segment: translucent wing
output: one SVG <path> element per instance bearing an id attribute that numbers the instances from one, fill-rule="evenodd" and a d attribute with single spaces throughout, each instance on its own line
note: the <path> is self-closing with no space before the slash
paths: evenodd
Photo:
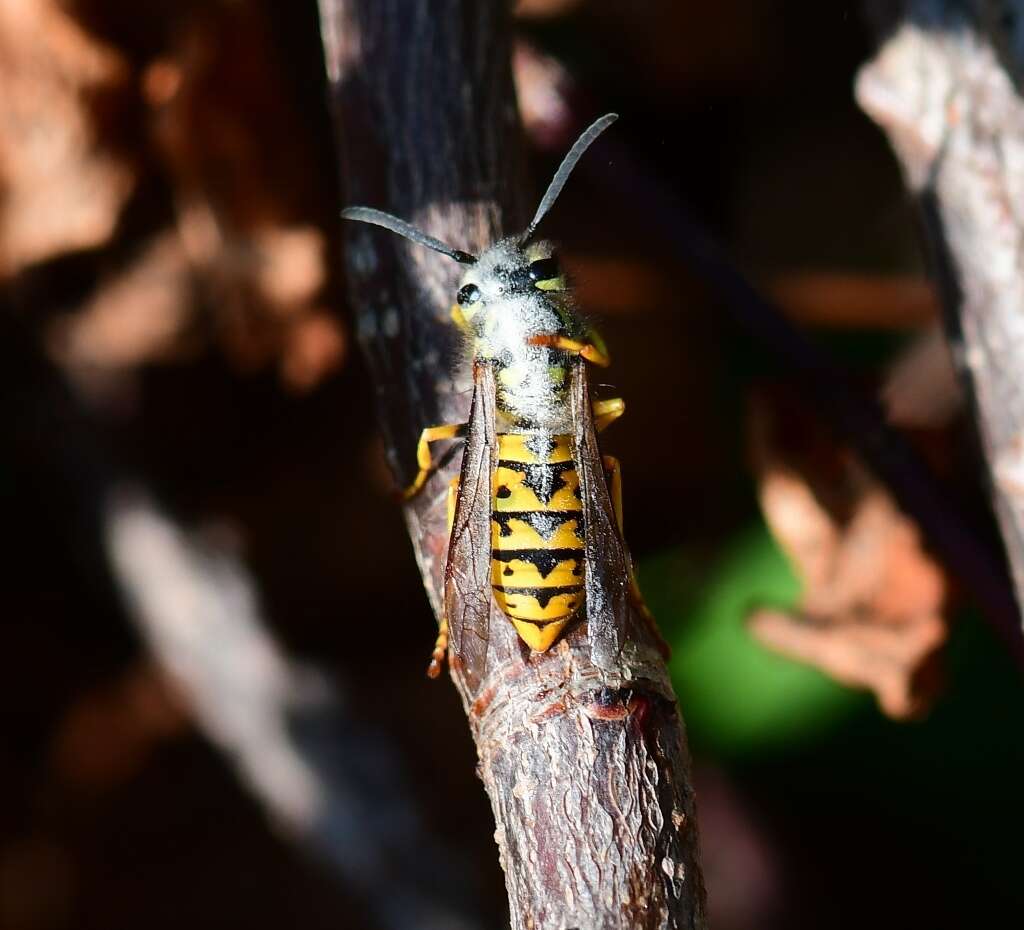
<path id="1" fill-rule="evenodd" d="M 584 363 L 582 359 L 573 366 L 571 385 L 576 461 L 584 514 L 586 569 L 585 578 L 586 614 L 592 661 L 600 668 L 610 669 L 615 663 L 625 640 L 630 616 L 629 589 L 629 556 L 618 528 L 604 471 L 602 458 L 597 441 Z"/>
<path id="2" fill-rule="evenodd" d="M 467 683 L 474 691 L 485 675 L 492 599 L 490 571 L 491 561 L 491 531 L 492 477 L 496 468 L 497 448 L 495 421 L 495 391 L 493 370 L 489 364 L 477 363 L 474 368 L 474 391 L 445 573 L 444 605 L 449 627 L 450 647 L 453 661 L 461 666 Z"/>

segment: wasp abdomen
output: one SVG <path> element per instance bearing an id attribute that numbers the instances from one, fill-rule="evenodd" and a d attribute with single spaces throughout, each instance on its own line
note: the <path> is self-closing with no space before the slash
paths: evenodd
<path id="1" fill-rule="evenodd" d="M 497 603 L 514 624 L 522 639 L 536 651 L 548 649 L 583 603 L 585 560 L 583 519 L 578 480 L 570 436 L 527 432 L 498 435 L 499 459 L 494 479 L 492 502 L 492 587 Z"/>

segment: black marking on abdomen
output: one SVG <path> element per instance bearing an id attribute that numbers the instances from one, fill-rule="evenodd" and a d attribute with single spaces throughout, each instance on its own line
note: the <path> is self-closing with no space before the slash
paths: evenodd
<path id="1" fill-rule="evenodd" d="M 582 511 L 555 511 L 549 510 L 527 511 L 500 511 L 494 510 L 490 517 L 499 525 L 501 537 L 512 535 L 512 529 L 509 524 L 509 520 L 518 520 L 528 525 L 544 539 L 550 539 L 560 526 L 570 521 L 577 521 L 577 535 L 582 538 L 583 529 L 582 524 Z"/>
<path id="2" fill-rule="evenodd" d="M 499 460 L 498 466 L 523 474 L 522 484 L 531 490 L 542 504 L 548 506 L 555 493 L 568 485 L 563 476 L 566 472 L 573 473 L 576 468 L 575 462 L 571 461 L 552 463 L 529 464 L 515 461 Z"/>
<path id="3" fill-rule="evenodd" d="M 542 549 L 531 549 L 504 550 L 496 549 L 492 550 L 492 557 L 495 561 L 508 562 L 515 560 L 529 563 L 535 566 L 542 579 L 547 577 L 560 563 L 571 560 L 576 563 L 573 573 L 579 574 L 578 569 L 585 552 L 584 548 L 564 548 Z M 511 569 L 506 568 L 503 573 L 507 575 L 512 574 Z"/>
<path id="4" fill-rule="evenodd" d="M 545 609 L 550 601 L 556 596 L 570 594 L 577 594 L 583 591 L 583 585 L 551 587 L 512 587 L 497 585 L 493 585 L 494 590 L 503 592 L 507 596 L 523 596 L 532 597 L 536 599 L 541 609 Z"/>
<path id="5" fill-rule="evenodd" d="M 562 617 L 542 619 L 537 619 L 522 617 L 515 617 L 516 622 L 521 623 L 527 623 L 537 627 L 542 628 L 553 623 L 564 623 L 569 617 Z"/>

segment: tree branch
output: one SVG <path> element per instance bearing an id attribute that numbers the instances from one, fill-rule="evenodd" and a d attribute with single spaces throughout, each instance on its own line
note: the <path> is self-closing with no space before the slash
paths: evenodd
<path id="1" fill-rule="evenodd" d="M 935 270 L 940 284 L 954 357 L 968 386 L 989 471 L 992 496 L 1020 605 L 1024 600 L 1024 316 L 1020 310 L 1024 304 L 1024 221 L 1021 165 L 1024 158 L 1024 105 L 1018 87 L 1024 64 L 1019 35 L 1024 23 L 1012 4 L 990 0 L 914 0 L 906 5 L 904 21 L 859 74 L 856 94 L 861 107 L 887 132 L 910 186 L 920 197 Z"/>
<path id="2" fill-rule="evenodd" d="M 474 688 L 457 668 L 451 674 L 463 699 L 480 759 L 480 773 L 492 803 L 514 927 L 540 930 L 704 927 L 704 900 L 688 756 L 679 712 L 658 646 L 640 621 L 614 672 L 595 669 L 582 623 L 543 656 L 525 651 L 511 626 L 493 605 L 487 679 Z M 510 71 L 510 25 L 506 3 L 462 0 L 320 0 L 321 20 L 348 203 L 379 207 L 401 216 L 460 249 L 477 251 L 503 233 L 523 229 L 520 134 Z M 375 379 L 388 452 L 400 480 L 410 479 L 417 432 L 427 425 L 468 419 L 467 371 L 458 367 L 456 337 L 447 317 L 458 268 L 394 236 L 354 224 L 346 230 L 348 271 L 357 332 Z M 444 499 L 460 458 L 456 455 L 406 508 L 409 531 L 435 612 L 440 613 L 447 534 Z"/>

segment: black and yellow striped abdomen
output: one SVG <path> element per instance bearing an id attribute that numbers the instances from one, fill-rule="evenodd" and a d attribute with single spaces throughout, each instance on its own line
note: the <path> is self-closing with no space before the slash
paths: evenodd
<path id="1" fill-rule="evenodd" d="M 536 651 L 543 651 L 550 647 L 583 603 L 585 567 L 583 513 L 570 436 L 528 433 L 499 434 L 499 463 L 494 477 L 491 520 L 492 546 L 492 587 L 497 603 L 510 618 L 523 640 Z"/>

